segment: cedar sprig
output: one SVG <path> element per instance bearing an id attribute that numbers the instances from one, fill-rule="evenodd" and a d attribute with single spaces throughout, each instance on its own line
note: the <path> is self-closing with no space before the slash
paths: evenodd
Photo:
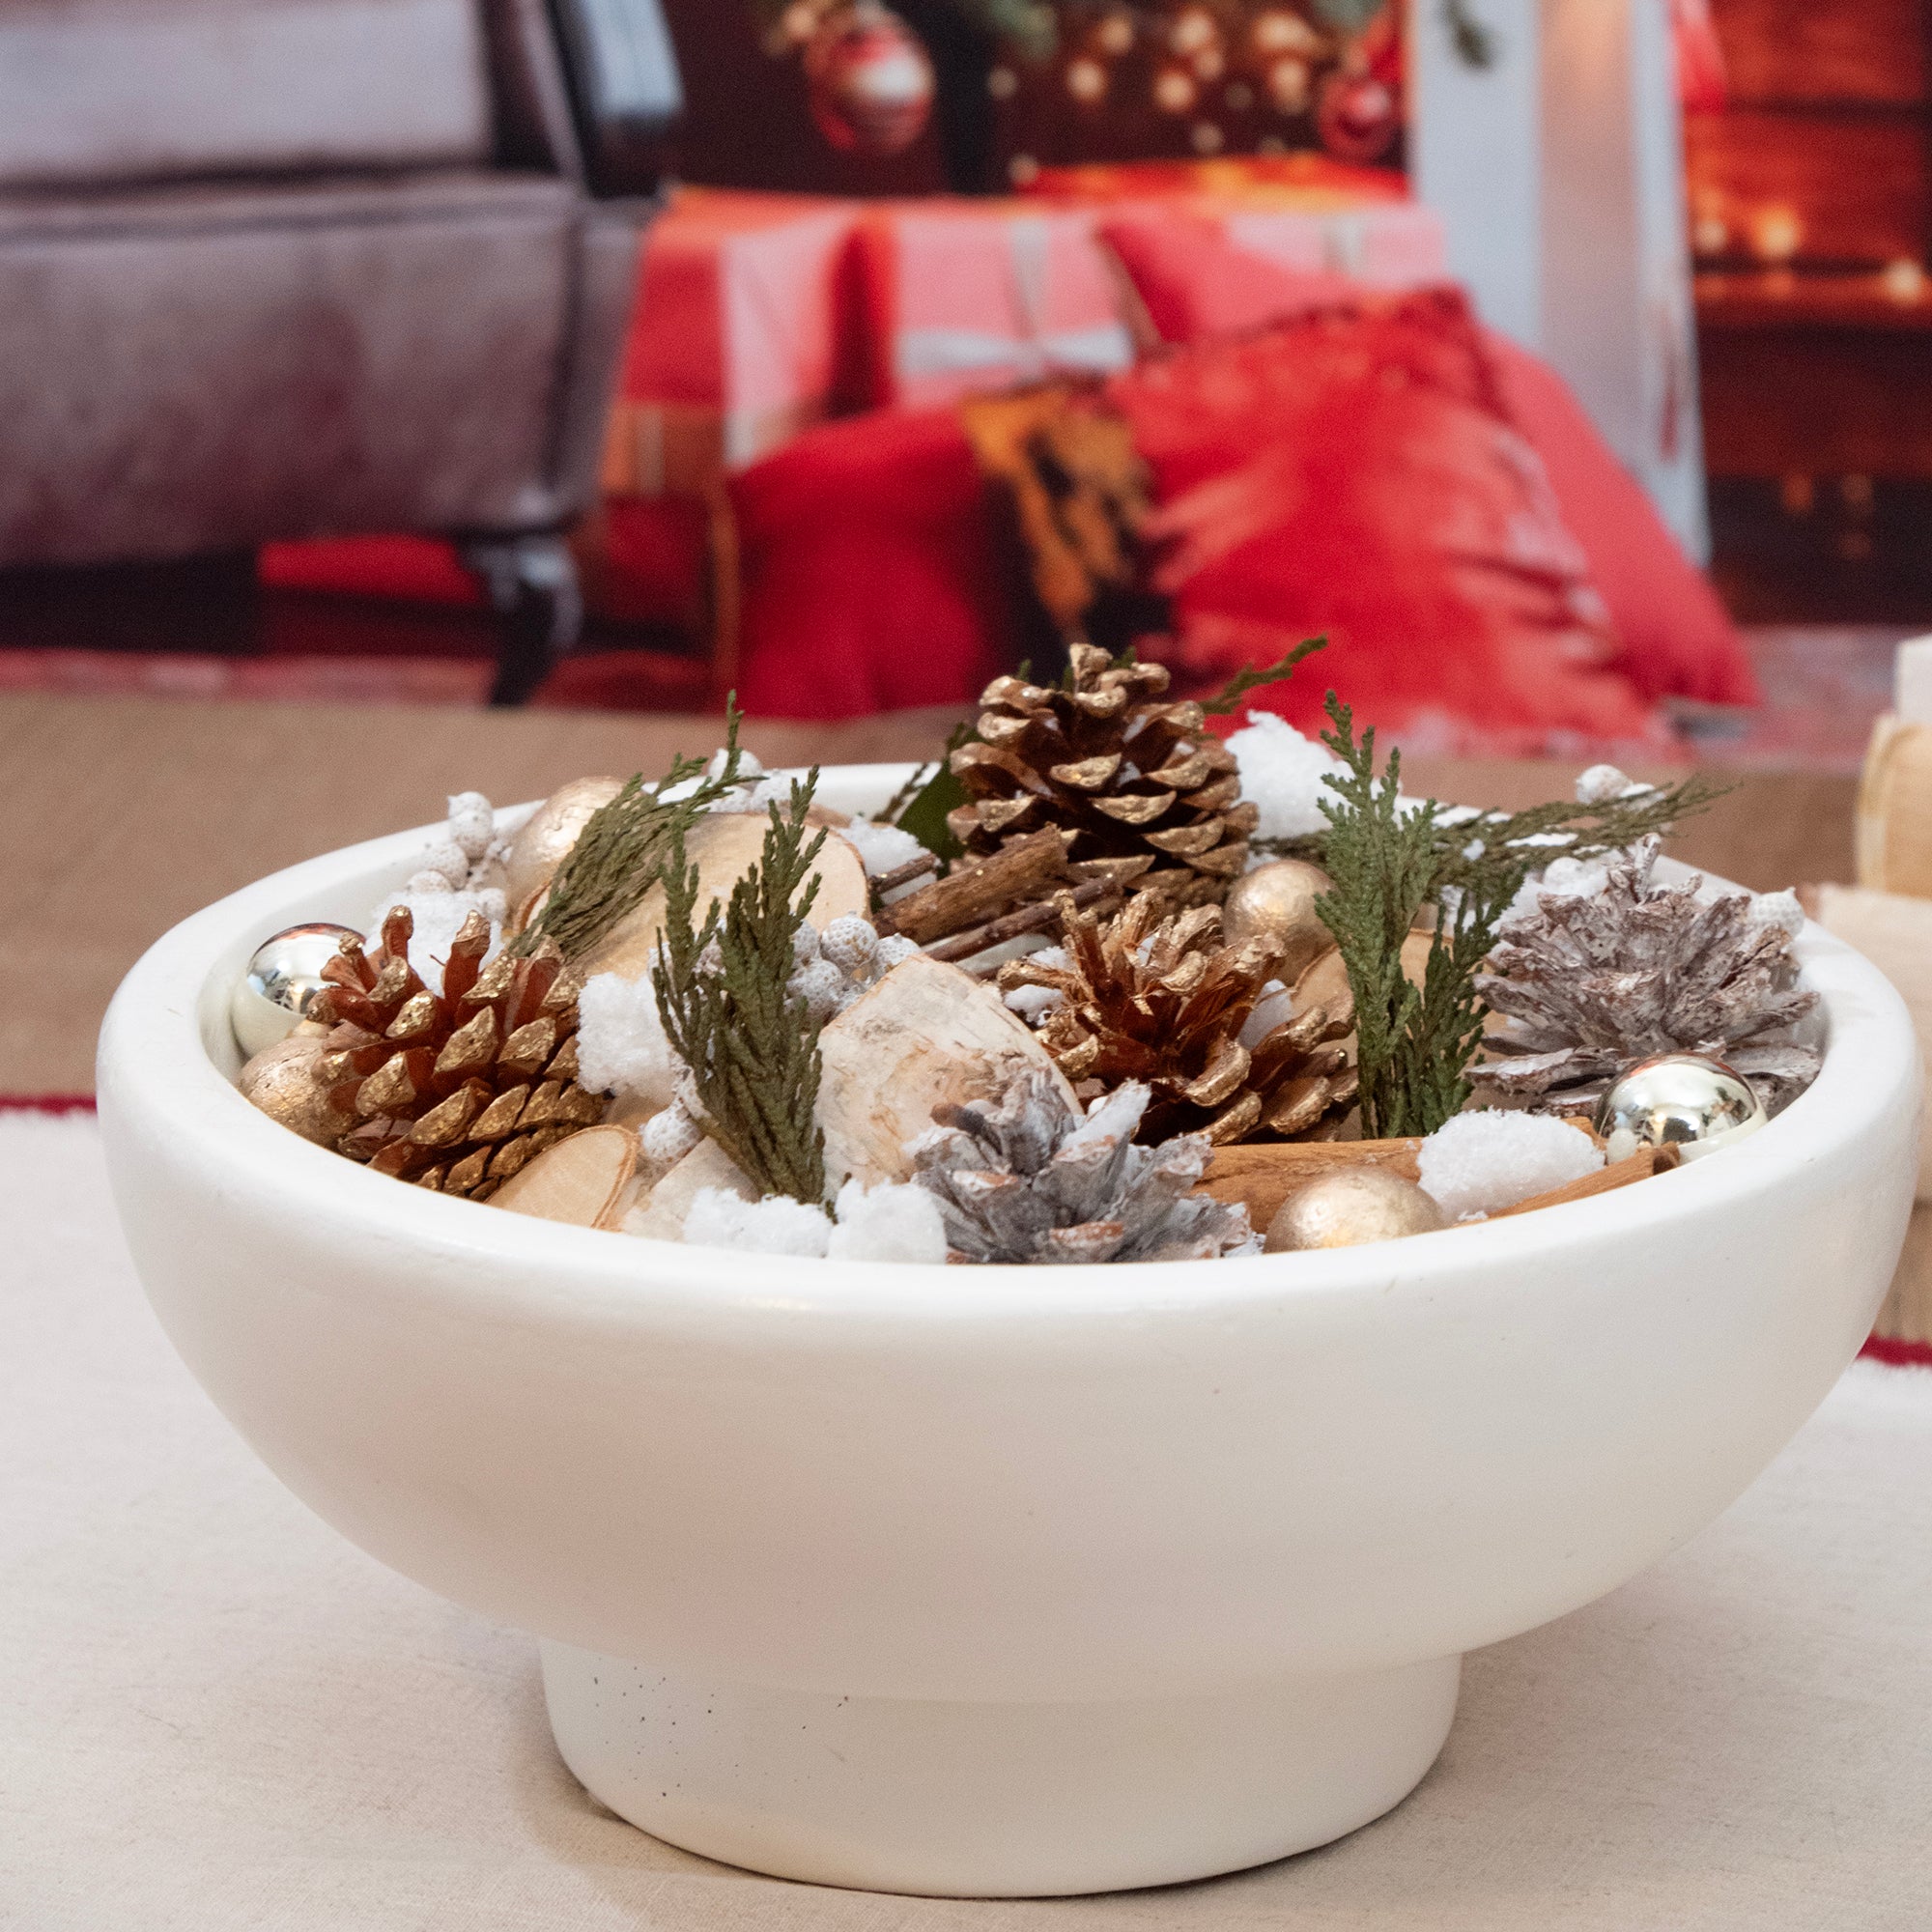
<path id="1" fill-rule="evenodd" d="M 671 825 L 669 853 L 662 870 L 667 905 L 663 941 L 652 970 L 653 989 L 668 1040 L 690 1068 L 708 1132 L 766 1195 L 784 1195 L 823 1208 L 827 1193 L 823 1134 L 814 1116 L 822 1072 L 818 1035 L 805 1000 L 787 989 L 796 967 L 795 937 L 815 899 L 820 881 L 810 873 L 827 836 L 822 830 L 807 843 L 806 818 L 819 777 L 815 768 L 805 782 L 794 781 L 784 810 L 774 802 L 759 862 L 734 885 L 727 907 L 713 899 L 700 923 L 697 918 L 698 868 L 687 861 L 682 823 Z"/>
<path id="2" fill-rule="evenodd" d="M 1360 1107 L 1364 1136 L 1377 1139 L 1434 1129 L 1409 1126 L 1412 1090 L 1442 1084 L 1435 1076 L 1418 1082 L 1416 1070 L 1425 1043 L 1417 1035 L 1426 1001 L 1402 972 L 1402 947 L 1427 898 L 1435 870 L 1435 806 L 1428 801 L 1407 811 L 1401 810 L 1399 752 L 1391 752 L 1384 776 L 1376 778 L 1374 727 L 1356 742 L 1350 710 L 1330 692 L 1326 704 L 1333 726 L 1321 738 L 1346 769 L 1324 781 L 1337 798 L 1320 802 L 1329 826 L 1324 855 L 1333 889 L 1316 899 L 1317 911 L 1335 937 L 1355 1006 Z M 1438 976 L 1435 1012 L 1447 1005 L 1448 983 Z"/>
<path id="3" fill-rule="evenodd" d="M 1263 668 L 1244 667 L 1237 670 L 1217 695 L 1202 701 L 1202 711 L 1210 716 L 1229 716 L 1248 693 L 1262 686 L 1288 679 L 1298 665 L 1326 647 L 1328 640 L 1325 635 L 1307 639 L 1273 664 Z"/>
<path id="4" fill-rule="evenodd" d="M 506 952 L 528 956 L 545 938 L 553 940 L 570 962 L 582 958 L 639 904 L 660 874 L 672 848 L 715 803 L 741 785 L 756 781 L 758 773 L 745 770 L 737 737 L 742 719 L 733 695 L 727 700 L 723 764 L 716 775 L 706 776 L 709 759 L 676 756 L 666 776 L 648 786 L 640 774 L 634 776 L 611 802 L 593 814 L 555 872 L 541 909 L 524 931 L 509 942 Z M 683 797 L 669 795 L 689 783 L 692 787 Z"/>
<path id="5" fill-rule="evenodd" d="M 1323 853 L 1334 889 L 1317 899 L 1317 910 L 1336 938 L 1356 1008 L 1360 1102 L 1365 1138 L 1388 1138 L 1431 1134 L 1461 1110 L 1472 1091 L 1465 1074 L 1483 1037 L 1486 1010 L 1475 989 L 1475 975 L 1494 944 L 1496 926 L 1521 882 L 1491 867 L 1458 890 L 1444 891 L 1440 882 L 1443 827 L 1435 801 L 1402 801 L 1400 751 L 1392 751 L 1381 778 L 1375 774 L 1375 729 L 1355 740 L 1351 711 L 1330 692 L 1326 704 L 1332 726 L 1321 740 L 1346 770 L 1324 781 L 1338 798 L 1321 803 L 1330 827 Z M 1422 987 L 1411 985 L 1402 971 L 1402 947 L 1426 907 L 1435 906 L 1436 918 Z"/>
<path id="6" fill-rule="evenodd" d="M 1497 810 L 1438 820 L 1438 864 L 1435 891 L 1471 892 L 1509 903 L 1531 874 L 1560 857 L 1583 861 L 1625 850 L 1648 836 L 1667 837 L 1681 820 L 1707 809 L 1729 789 L 1694 777 L 1671 785 L 1647 787 L 1621 798 L 1587 805 L 1559 799 L 1510 814 Z"/>

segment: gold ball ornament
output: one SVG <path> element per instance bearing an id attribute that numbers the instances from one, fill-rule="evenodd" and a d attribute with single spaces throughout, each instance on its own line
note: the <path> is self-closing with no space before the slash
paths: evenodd
<path id="1" fill-rule="evenodd" d="M 274 1043 L 253 1056 L 242 1069 L 237 1086 L 250 1103 L 304 1139 L 320 1145 L 331 1145 L 355 1125 L 355 1119 L 330 1105 L 329 1092 L 315 1076 L 324 1048 L 321 1037 L 304 1033 Z"/>
<path id="2" fill-rule="evenodd" d="M 1677 1147 L 1688 1161 L 1741 1141 L 1769 1123 L 1769 1112 L 1747 1079 L 1720 1061 L 1703 1055 L 1674 1054 L 1648 1059 L 1630 1067 L 1610 1086 L 1598 1106 L 1593 1124 L 1609 1144 L 1609 1158 L 1628 1158 L 1642 1148 Z"/>
<path id="3" fill-rule="evenodd" d="M 1234 882 L 1223 907 L 1222 929 L 1225 942 L 1236 945 L 1257 937 L 1267 940 L 1286 955 L 1277 976 L 1291 985 L 1317 957 L 1334 946 L 1333 936 L 1315 909 L 1315 899 L 1331 889 L 1331 880 L 1321 867 L 1302 860 L 1279 859 L 1259 866 Z"/>
<path id="4" fill-rule="evenodd" d="M 325 982 L 320 975 L 346 938 L 360 941 L 361 935 L 350 927 L 326 922 L 315 922 L 290 927 L 269 939 L 256 950 L 230 998 L 230 1019 L 237 1042 L 244 1055 L 254 1055 L 287 1037 L 306 1015 L 308 1006 Z"/>
<path id="5" fill-rule="evenodd" d="M 1334 1172 L 1303 1185 L 1286 1198 L 1266 1230 L 1265 1252 L 1276 1253 L 1352 1246 L 1394 1239 L 1443 1229 L 1449 1224 L 1437 1204 L 1417 1184 L 1383 1168 L 1366 1166 Z"/>
<path id="6" fill-rule="evenodd" d="M 577 840 L 590 818 L 623 789 L 620 780 L 593 776 L 573 781 L 547 798 L 511 840 L 505 863 L 504 888 L 511 934 L 523 930 L 532 906 Z"/>

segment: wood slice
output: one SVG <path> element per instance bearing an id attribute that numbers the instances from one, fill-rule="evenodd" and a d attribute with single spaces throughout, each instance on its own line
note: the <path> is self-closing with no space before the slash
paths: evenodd
<path id="1" fill-rule="evenodd" d="M 734 883 L 759 862 L 769 822 L 763 813 L 712 812 L 697 821 L 687 841 L 687 857 L 700 874 L 696 917 L 701 922 L 711 898 L 727 901 Z M 611 972 L 628 980 L 645 980 L 664 926 L 665 897 L 661 887 L 656 886 L 579 964 L 583 977 Z M 811 871 L 822 882 L 808 917 L 820 928 L 838 917 L 868 913 L 869 897 L 864 867 L 854 846 L 830 829 Z"/>
<path id="2" fill-rule="evenodd" d="M 544 1151 L 501 1186 L 490 1199 L 490 1206 L 531 1216 L 586 1228 L 613 1228 L 621 1218 L 639 1157 L 636 1134 L 618 1125 L 589 1126 Z"/>
<path id="3" fill-rule="evenodd" d="M 1032 1065 L 1046 1073 L 1071 1108 L 1078 1109 L 1072 1090 L 1036 1037 L 994 989 L 958 968 L 920 953 L 891 970 L 867 993 L 830 1023 L 819 1037 L 825 1072 L 816 1116 L 824 1131 L 827 1171 L 835 1183 L 854 1175 L 868 1184 L 909 1178 L 906 1145 L 933 1127 L 933 1108 L 993 1097 L 1021 1070 Z"/>
<path id="4" fill-rule="evenodd" d="M 1330 947 L 1307 966 L 1292 987 L 1293 1011 L 1299 1015 L 1318 1004 L 1337 1017 L 1354 1010 L 1346 969 L 1339 949 Z M 1402 950 L 1402 971 L 1411 984 L 1422 987 L 1434 938 L 1426 932 L 1413 932 L 1404 939 Z M 1351 1059 L 1355 1051 L 1352 1035 L 1345 1042 Z"/>

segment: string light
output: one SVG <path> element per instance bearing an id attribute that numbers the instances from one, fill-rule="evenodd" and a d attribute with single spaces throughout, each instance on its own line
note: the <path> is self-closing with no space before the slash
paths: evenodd
<path id="1" fill-rule="evenodd" d="M 1082 56 L 1068 63 L 1065 75 L 1065 83 L 1069 96 L 1084 104 L 1095 104 L 1106 97 L 1109 87 L 1109 75 L 1103 64 L 1095 59 Z"/>

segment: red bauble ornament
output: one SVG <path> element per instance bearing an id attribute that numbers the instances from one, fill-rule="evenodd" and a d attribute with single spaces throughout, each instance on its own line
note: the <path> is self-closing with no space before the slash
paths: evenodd
<path id="1" fill-rule="evenodd" d="M 935 92 L 934 72 L 923 43 L 901 18 L 873 0 L 861 0 L 825 20 L 806 48 L 805 59 L 812 116 L 823 137 L 837 150 L 879 156 L 896 155 L 917 140 L 928 122 Z"/>
<path id="2" fill-rule="evenodd" d="M 1339 160 L 1367 164 L 1380 159 L 1392 149 L 1401 130 L 1401 107 L 1394 88 L 1360 64 L 1351 62 L 1329 76 L 1321 89 L 1317 110 L 1317 129 L 1324 150 Z"/>

